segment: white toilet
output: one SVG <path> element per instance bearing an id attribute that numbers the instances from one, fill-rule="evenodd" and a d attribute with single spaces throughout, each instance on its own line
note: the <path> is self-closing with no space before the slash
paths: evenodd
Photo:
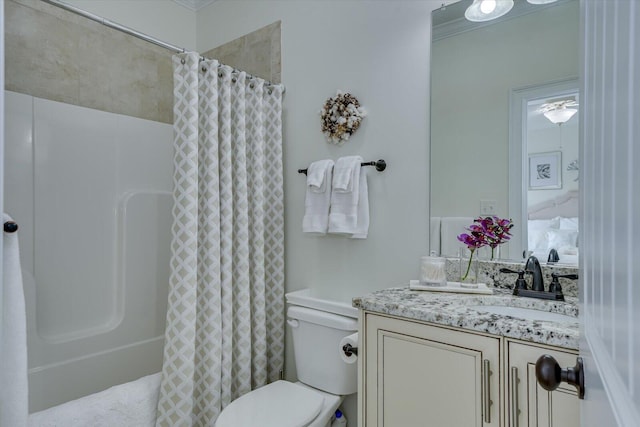
<path id="1" fill-rule="evenodd" d="M 343 361 L 339 352 L 339 343 L 345 337 L 357 331 L 357 310 L 343 303 L 318 299 L 310 296 L 308 290 L 287 293 L 287 323 L 292 331 L 296 368 L 299 382 L 277 381 L 248 393 L 234 401 L 223 410 L 216 422 L 215 427 L 329 427 L 332 416 L 343 400 L 345 396 L 357 392 L 357 364 Z"/>

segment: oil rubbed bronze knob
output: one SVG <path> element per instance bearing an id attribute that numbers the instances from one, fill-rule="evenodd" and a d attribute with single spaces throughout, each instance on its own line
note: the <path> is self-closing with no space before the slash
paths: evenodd
<path id="1" fill-rule="evenodd" d="M 13 233 L 17 231 L 18 229 L 18 224 L 12 221 L 8 221 L 4 223 L 4 232 L 11 233 Z"/>
<path id="2" fill-rule="evenodd" d="M 544 354 L 536 361 L 536 377 L 539 384 L 547 391 L 554 391 L 563 381 L 576 387 L 579 399 L 584 399 L 585 386 L 584 385 L 584 376 L 583 361 L 581 357 L 577 357 L 575 366 L 571 368 L 562 369 L 554 357 Z"/>

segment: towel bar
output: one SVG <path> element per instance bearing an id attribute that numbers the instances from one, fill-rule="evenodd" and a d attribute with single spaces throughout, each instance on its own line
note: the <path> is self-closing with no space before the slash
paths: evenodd
<path id="1" fill-rule="evenodd" d="M 11 233 L 13 233 L 17 231 L 18 229 L 18 224 L 12 221 L 8 221 L 4 223 L 4 232 Z"/>
<path id="2" fill-rule="evenodd" d="M 361 166 L 375 166 L 377 171 L 381 172 L 385 170 L 387 166 L 385 160 L 381 159 L 377 161 L 363 162 L 362 161 Z M 307 168 L 303 168 L 305 169 L 298 169 L 298 173 L 307 174 Z"/>

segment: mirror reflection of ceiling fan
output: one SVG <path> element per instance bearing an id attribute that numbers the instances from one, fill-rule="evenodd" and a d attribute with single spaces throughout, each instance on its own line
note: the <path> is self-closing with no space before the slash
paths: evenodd
<path id="1" fill-rule="evenodd" d="M 549 100 L 541 105 L 536 111 L 543 114 L 550 121 L 555 124 L 561 125 L 573 117 L 577 112 L 578 103 L 573 96 L 570 98 Z"/>

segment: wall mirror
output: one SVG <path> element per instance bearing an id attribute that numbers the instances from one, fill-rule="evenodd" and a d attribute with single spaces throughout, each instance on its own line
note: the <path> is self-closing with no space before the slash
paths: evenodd
<path id="1" fill-rule="evenodd" d="M 550 249 L 556 249 L 563 263 L 577 263 L 578 226 L 577 221 L 577 192 L 579 184 L 578 145 L 578 114 L 555 124 L 545 113 L 552 110 L 580 109 L 577 77 L 579 68 L 579 1 L 562 0 L 542 5 L 517 0 L 510 12 L 498 19 L 485 22 L 469 22 L 463 16 L 472 0 L 448 3 L 433 12 L 431 75 L 431 213 L 430 249 L 444 255 L 455 256 L 461 246 L 456 237 L 478 215 L 493 215 L 514 219 L 513 239 L 501 248 L 501 259 L 523 260 L 523 250 L 532 251 L 542 261 L 547 261 Z"/>

